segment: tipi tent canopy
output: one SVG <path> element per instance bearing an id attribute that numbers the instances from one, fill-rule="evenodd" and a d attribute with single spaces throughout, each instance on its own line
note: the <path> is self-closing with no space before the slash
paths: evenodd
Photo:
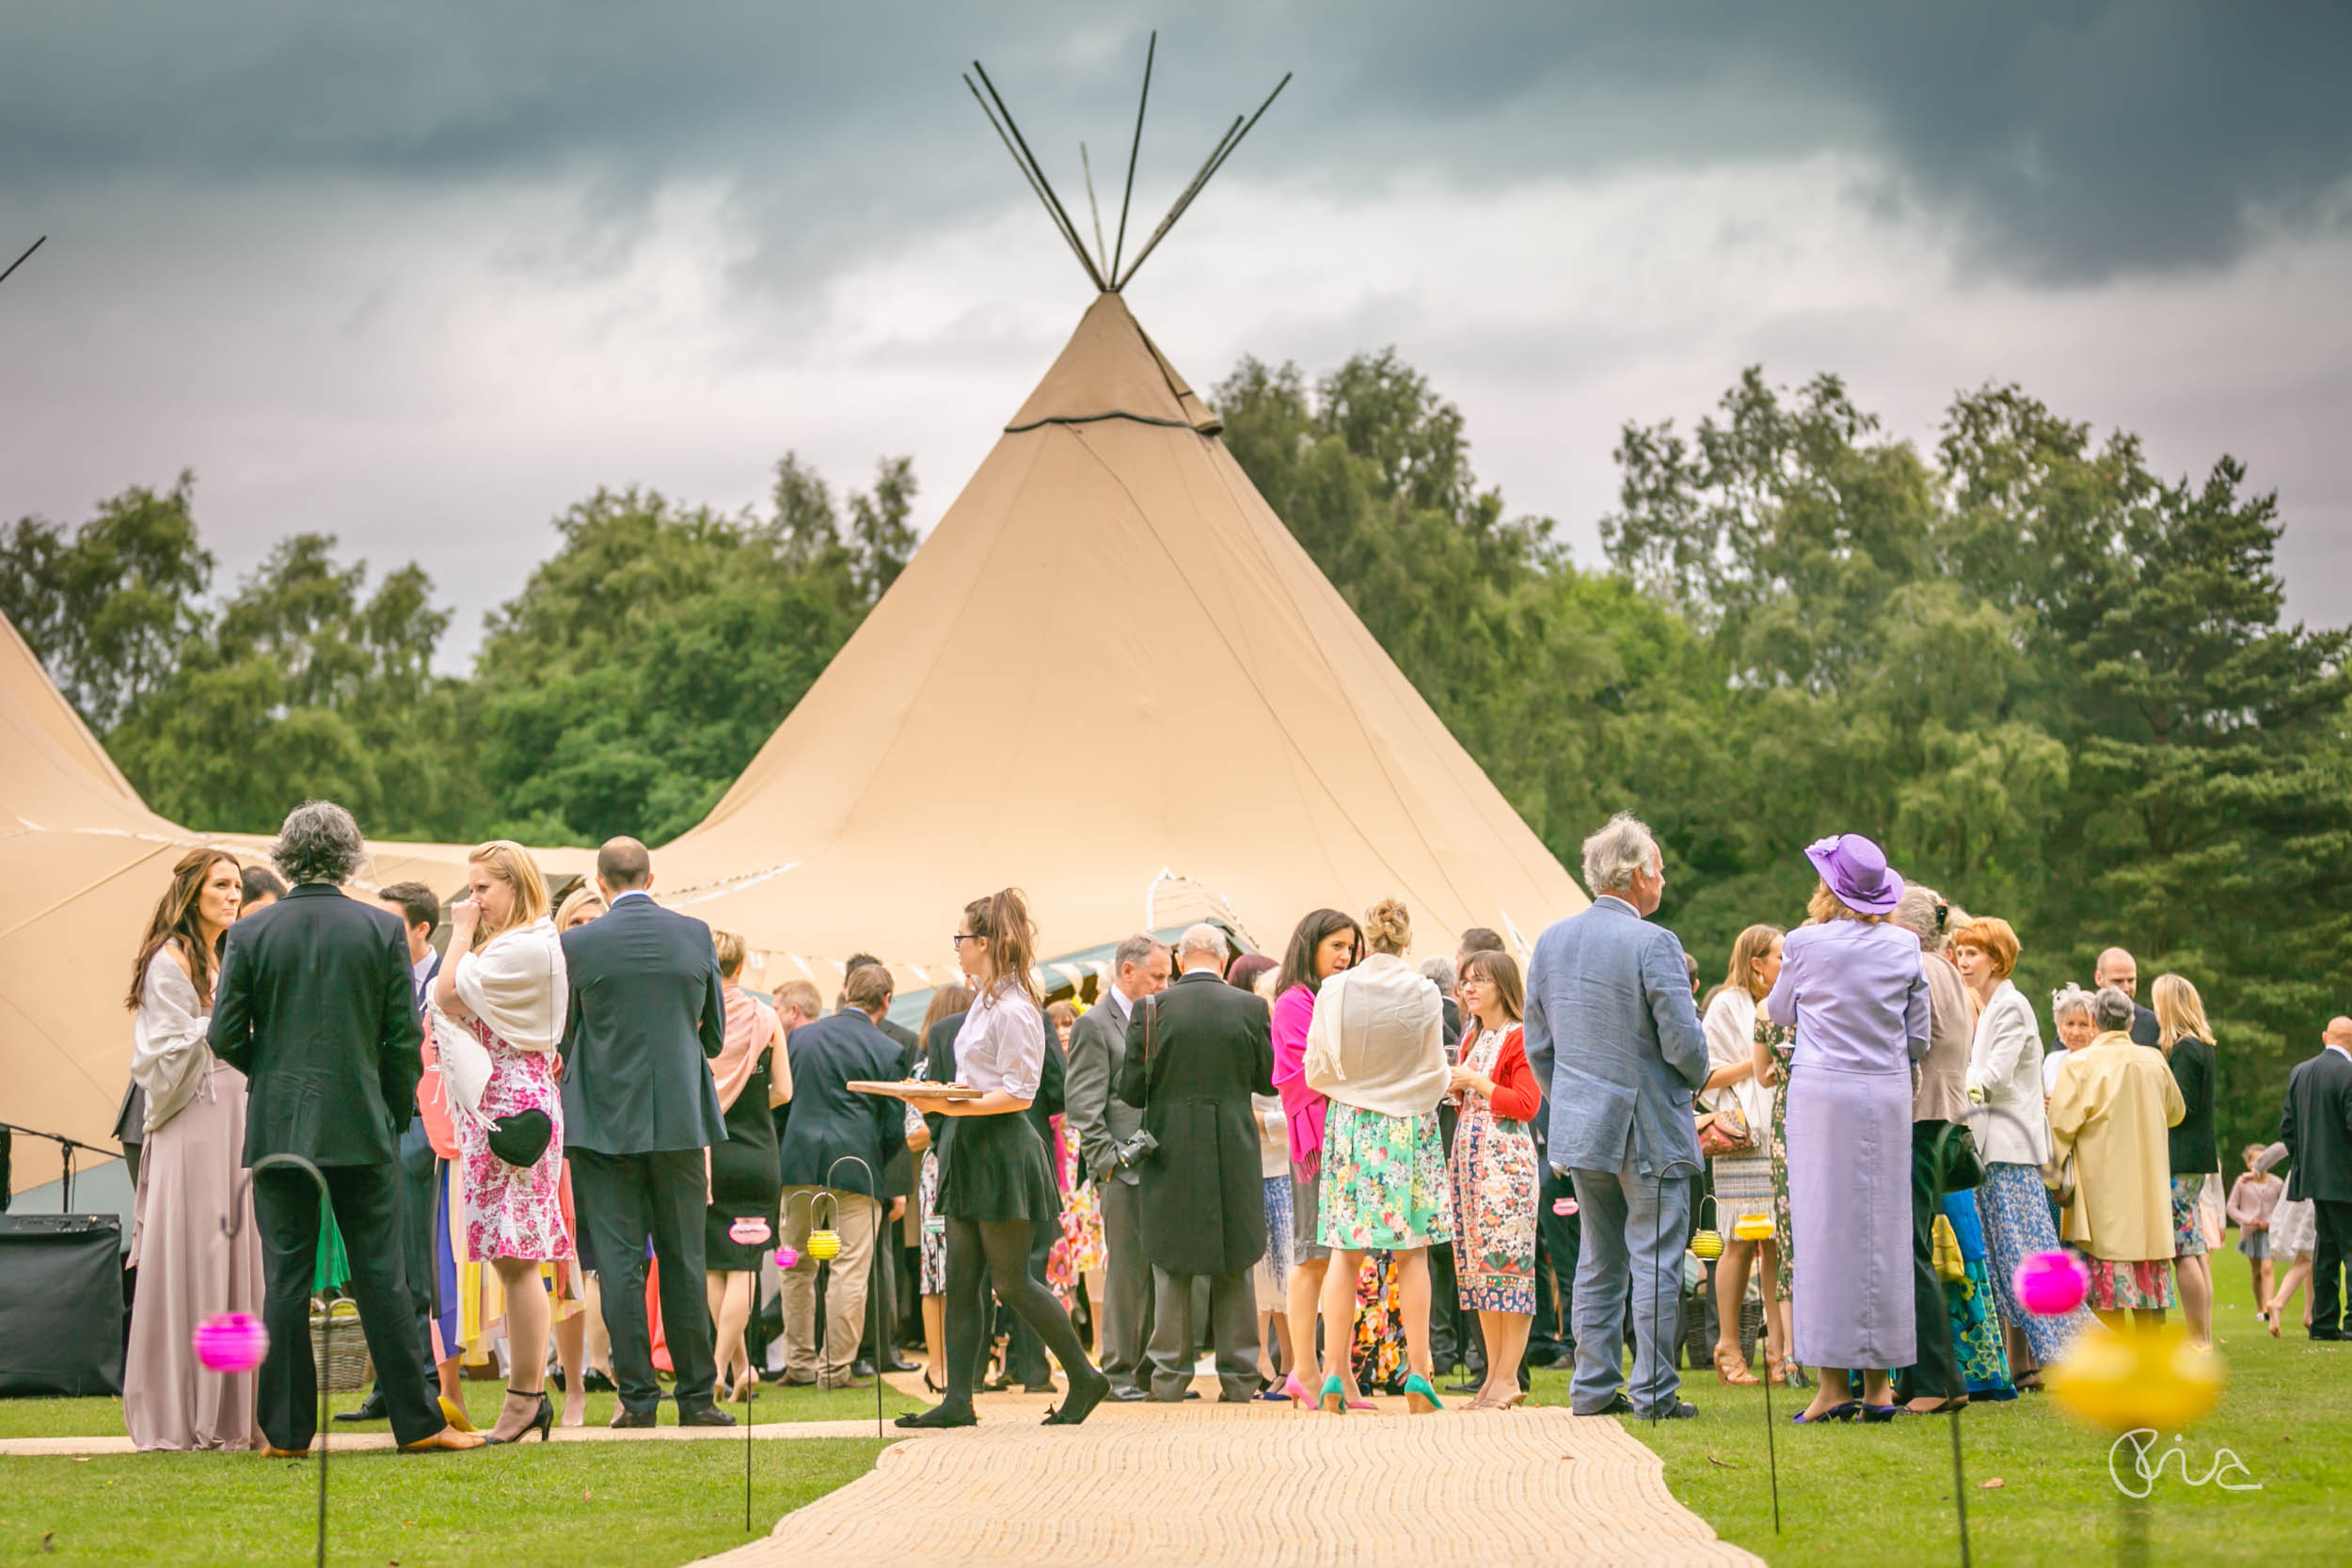
<path id="1" fill-rule="evenodd" d="M 1484 925 L 1526 938 L 1585 899 L 1291 537 L 1213 433 L 1215 420 L 1141 331 L 1119 294 L 1100 294 L 1064 350 L 907 569 L 706 821 L 655 856 L 669 899 L 787 963 L 864 946 L 926 980 L 944 976 L 961 905 L 1005 884 L 1026 890 L 1047 951 L 1073 949 L 1170 920 L 1173 907 L 1223 915 L 1260 947 L 1279 946 L 1299 916 L 1326 904 L 1357 911 L 1384 895 L 1407 902 L 1424 951 L 1449 950 L 1462 928 Z"/>

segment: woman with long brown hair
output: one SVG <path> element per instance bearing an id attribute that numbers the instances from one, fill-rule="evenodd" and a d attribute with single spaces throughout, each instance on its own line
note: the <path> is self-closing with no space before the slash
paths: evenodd
<path id="1" fill-rule="evenodd" d="M 492 1266 L 501 1290 L 512 1383 L 489 1443 L 513 1442 L 535 1429 L 545 1441 L 555 1416 L 543 1388 L 552 1310 L 541 1266 L 572 1261 L 577 1251 L 562 1211 L 563 1109 L 552 1061 L 564 1033 L 567 975 L 544 879 L 526 849 L 511 840 L 481 845 L 469 857 L 469 895 L 452 906 L 448 957 L 434 981 L 435 1037 L 461 1155 L 466 1259 Z"/>
<path id="2" fill-rule="evenodd" d="M 222 940 L 239 913 L 242 893 L 240 863 L 227 850 L 200 847 L 181 857 L 149 923 L 132 969 L 126 1004 L 135 1013 L 132 1076 L 145 1093 L 145 1148 L 137 1186 L 135 1241 L 128 1263 L 138 1271 L 124 1371 L 123 1418 L 138 1449 L 259 1449 L 255 1373 L 217 1376 L 199 1370 L 191 1351 L 191 1334 L 204 1314 L 226 1310 L 262 1313 L 263 1284 L 261 1243 L 241 1178 L 246 1099 L 245 1075 L 213 1056 L 206 1038 Z"/>
<path id="3" fill-rule="evenodd" d="M 946 1257 L 945 1218 L 938 1211 L 940 1165 L 938 1149 L 933 1147 L 932 1121 L 910 1103 L 906 1108 L 905 1128 L 909 1150 L 921 1156 L 916 1220 L 919 1237 L 918 1291 L 925 1343 L 925 1384 L 931 1392 L 945 1392 Z M 965 986 L 953 983 L 934 990 L 917 1033 L 927 1051 L 913 1069 L 919 1078 L 929 1071 L 928 1048 L 935 1028 L 947 1019 L 959 1018 L 970 1008 L 974 993 Z"/>
<path id="4" fill-rule="evenodd" d="M 1034 1228 L 1057 1221 L 1060 1202 L 1045 1145 L 1025 1114 L 1038 1094 L 1045 1053 L 1045 1025 L 1033 973 L 1034 929 L 1022 894 L 1009 888 L 966 905 L 953 941 L 960 965 L 977 994 L 954 1041 L 956 1082 L 982 1092 L 974 1100 L 944 1101 L 939 1210 L 946 1218 L 947 1390 L 943 1402 L 926 1414 L 899 1418 L 899 1426 L 931 1428 L 975 1425 L 971 1390 L 983 1346 L 983 1323 L 989 1290 L 1029 1324 L 1061 1363 L 1070 1381 L 1067 1397 L 1046 1424 L 1077 1425 L 1109 1391 L 1110 1382 L 1091 1364 L 1067 1315 L 1027 1266 Z"/>

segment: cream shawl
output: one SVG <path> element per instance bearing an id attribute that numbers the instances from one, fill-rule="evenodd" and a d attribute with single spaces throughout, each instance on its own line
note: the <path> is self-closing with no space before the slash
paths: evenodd
<path id="1" fill-rule="evenodd" d="M 207 1043 L 208 1013 L 191 979 L 161 946 L 149 963 L 134 1024 L 134 1055 L 130 1075 L 147 1096 L 143 1132 L 151 1136 L 191 1102 L 209 1083 L 213 1058 Z"/>
<path id="2" fill-rule="evenodd" d="M 529 925 L 501 933 L 477 953 L 462 953 L 451 958 L 453 986 L 462 1006 L 509 1047 L 521 1052 L 554 1052 L 563 1037 L 567 1001 L 567 970 L 552 920 L 544 917 Z M 449 1106 L 481 1125 L 487 1123 L 479 1107 L 493 1068 L 488 1053 L 473 1032 L 447 1017 L 436 1004 L 434 1035 Z"/>
<path id="3" fill-rule="evenodd" d="M 1317 993 L 1304 1055 L 1304 1075 L 1308 1086 L 1333 1101 L 1394 1117 L 1413 1117 L 1433 1112 L 1447 1091 L 1450 1076 L 1442 1047 L 1442 1004 L 1436 987 L 1393 955 L 1375 954 L 1357 966 L 1326 979 Z"/>

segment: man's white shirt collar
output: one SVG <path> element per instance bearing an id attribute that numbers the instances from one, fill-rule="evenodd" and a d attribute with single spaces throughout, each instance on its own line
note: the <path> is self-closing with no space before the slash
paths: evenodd
<path id="1" fill-rule="evenodd" d="M 620 903 L 631 898 L 650 898 L 650 893 L 644 889 L 629 889 L 613 895 L 608 908 L 616 907 Z"/>

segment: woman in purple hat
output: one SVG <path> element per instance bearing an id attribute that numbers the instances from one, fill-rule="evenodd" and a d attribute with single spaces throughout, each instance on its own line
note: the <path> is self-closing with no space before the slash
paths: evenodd
<path id="1" fill-rule="evenodd" d="M 1913 1301 L 1911 1069 L 1929 1048 L 1930 1003 L 1916 936 L 1887 921 L 1905 885 L 1874 842 L 1846 833 L 1815 842 L 1805 853 L 1822 879 L 1809 904 L 1810 924 L 1786 935 L 1783 968 L 1763 1006 L 1770 1020 L 1796 1030 L 1788 1079 L 1787 1146 L 1794 1257 L 1793 1333 L 1797 1361 L 1820 1369 L 1816 1397 L 1796 1421 L 1892 1418 L 1888 1373 L 1917 1359 Z M 1848 1369 L 1866 1372 L 1862 1400 L 1852 1398 Z"/>

